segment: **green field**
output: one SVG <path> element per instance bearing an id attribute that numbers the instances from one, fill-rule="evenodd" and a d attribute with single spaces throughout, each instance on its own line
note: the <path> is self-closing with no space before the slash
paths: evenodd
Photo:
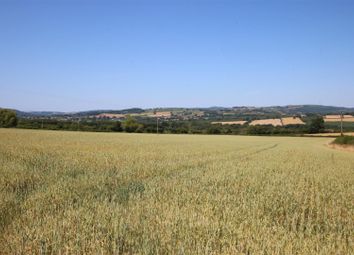
<path id="1" fill-rule="evenodd" d="M 354 254 L 354 153 L 332 149 L 325 146 L 332 138 L 305 138 L 226 136 L 128 134 L 44 131 L 0 129 L 0 254 L 7 254 L 307 254 Z"/>

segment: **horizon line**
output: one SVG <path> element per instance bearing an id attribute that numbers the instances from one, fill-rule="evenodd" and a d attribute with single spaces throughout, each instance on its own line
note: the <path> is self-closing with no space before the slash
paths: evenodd
<path id="1" fill-rule="evenodd" d="M 181 109 L 197 109 L 220 108 L 239 108 L 243 107 L 248 108 L 254 107 L 252 108 L 264 108 L 279 107 L 302 106 L 315 106 L 332 107 L 343 108 L 354 109 L 354 106 L 342 106 L 332 105 L 312 104 L 289 104 L 285 105 L 267 105 L 263 106 L 245 105 L 223 106 L 216 106 L 218 105 L 202 107 L 195 106 L 191 107 L 177 106 L 169 106 L 147 107 L 135 107 L 119 108 L 113 109 L 115 108 L 105 109 L 100 108 L 94 109 L 95 108 L 84 110 L 65 111 L 55 110 L 23 110 L 18 108 L 8 107 L 0 107 L 0 109 L 8 109 L 17 111 L 30 113 L 33 112 L 43 112 L 66 113 L 77 113 L 81 112 L 100 111 L 121 111 L 125 110 L 134 109 L 135 108 L 144 110 L 161 109 L 174 109 L 172 108 Z"/>

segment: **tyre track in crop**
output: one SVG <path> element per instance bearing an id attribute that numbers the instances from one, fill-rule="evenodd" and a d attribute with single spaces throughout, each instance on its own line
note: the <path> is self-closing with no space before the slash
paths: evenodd
<path id="1" fill-rule="evenodd" d="M 236 156 L 231 158 L 233 159 L 231 160 L 248 160 L 253 156 L 257 155 L 263 152 L 269 151 L 277 147 L 279 145 L 277 144 L 273 144 L 273 145 L 265 147 L 266 148 L 259 148 L 265 145 L 260 145 L 254 146 L 254 145 L 241 148 L 235 150 L 231 150 L 227 153 L 219 153 L 218 156 L 214 156 L 213 158 L 209 159 L 197 164 L 191 164 L 187 166 L 181 171 L 179 171 L 175 170 L 164 176 L 166 178 L 171 178 L 182 177 L 186 174 L 187 176 L 193 170 L 201 172 L 203 171 L 207 171 L 207 166 L 217 160 L 227 160 L 236 152 L 249 149 L 250 148 L 258 148 L 256 151 L 251 152 L 240 155 L 236 154 Z M 219 157 L 220 154 L 223 154 L 223 156 Z M 196 173 L 194 172 L 193 172 L 194 175 Z"/>
<path id="2" fill-rule="evenodd" d="M 254 152 L 250 153 L 249 154 L 244 156 L 242 159 L 249 159 L 249 156 L 252 156 L 260 153 L 263 152 L 271 150 L 277 147 L 278 145 L 279 144 L 274 144 L 274 145 L 266 147 L 267 148 L 260 149 Z"/>

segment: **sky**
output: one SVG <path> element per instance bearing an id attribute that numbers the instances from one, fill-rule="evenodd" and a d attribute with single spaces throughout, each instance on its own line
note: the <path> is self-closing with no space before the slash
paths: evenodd
<path id="1" fill-rule="evenodd" d="M 27 111 L 74 111 L 98 109 L 120 109 L 134 107 L 148 108 L 161 107 L 264 106 L 299 104 L 317 104 L 354 107 L 354 1 L 338 0 L 284 0 L 280 1 L 264 0 L 234 1 L 212 0 L 149 0 L 144 1 L 68 0 L 0 0 L 0 106 Z"/>

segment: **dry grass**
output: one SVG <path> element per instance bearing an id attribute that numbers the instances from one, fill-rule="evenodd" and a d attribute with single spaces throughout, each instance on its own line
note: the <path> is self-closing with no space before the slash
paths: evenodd
<path id="1" fill-rule="evenodd" d="M 240 120 L 236 121 L 230 121 L 216 122 L 212 122 L 212 124 L 216 124 L 227 125 L 245 125 L 243 124 L 247 123 L 247 121 L 243 121 Z"/>
<path id="2" fill-rule="evenodd" d="M 339 119 L 332 118 L 326 119 L 325 117 L 324 121 L 327 122 L 341 122 L 341 121 L 340 117 Z M 349 118 L 348 116 L 347 118 L 343 118 L 343 122 L 354 122 L 354 117 Z"/>
<path id="3" fill-rule="evenodd" d="M 249 125 L 253 126 L 258 125 L 269 125 L 278 126 L 282 126 L 282 124 L 281 119 L 263 119 L 261 120 L 256 120 L 252 121 Z"/>
<path id="4" fill-rule="evenodd" d="M 286 118 L 276 119 L 271 119 L 255 120 L 250 123 L 250 125 L 270 125 L 277 126 L 296 125 L 303 125 L 305 124 L 300 118 L 296 117 L 284 117 Z M 226 121 L 216 122 L 212 122 L 212 124 L 231 125 L 243 125 L 248 122 L 246 121 L 239 120 L 235 121 Z"/>
<path id="5" fill-rule="evenodd" d="M 317 133 L 315 134 L 307 134 L 304 136 L 315 137 L 337 137 L 341 135 L 341 133 Z M 347 136 L 354 136 L 354 132 L 344 132 L 343 134 Z"/>
<path id="6" fill-rule="evenodd" d="M 341 115 L 325 115 L 324 119 L 340 119 L 341 117 Z M 353 118 L 353 116 L 351 115 L 343 115 L 343 118 Z"/>
<path id="7" fill-rule="evenodd" d="M 303 138 L 169 135 L 94 133 L 18 130 L 0 129 L 0 254 L 299 254 L 354 254 L 354 206 L 354 154 L 331 149 L 325 146 L 331 139 Z"/>
<path id="8" fill-rule="evenodd" d="M 324 121 L 327 122 L 340 122 L 341 120 L 341 116 L 339 115 L 327 115 L 324 117 Z M 343 115 L 343 122 L 354 122 L 354 117 L 351 115 Z"/>
<path id="9" fill-rule="evenodd" d="M 329 144 L 328 147 L 339 150 L 351 152 L 354 152 L 354 146 L 350 145 L 345 145 L 333 144 Z"/>
<path id="10" fill-rule="evenodd" d="M 284 126 L 289 125 L 305 125 L 305 124 L 300 118 L 296 117 L 286 117 L 281 119 L 282 123 Z"/>

